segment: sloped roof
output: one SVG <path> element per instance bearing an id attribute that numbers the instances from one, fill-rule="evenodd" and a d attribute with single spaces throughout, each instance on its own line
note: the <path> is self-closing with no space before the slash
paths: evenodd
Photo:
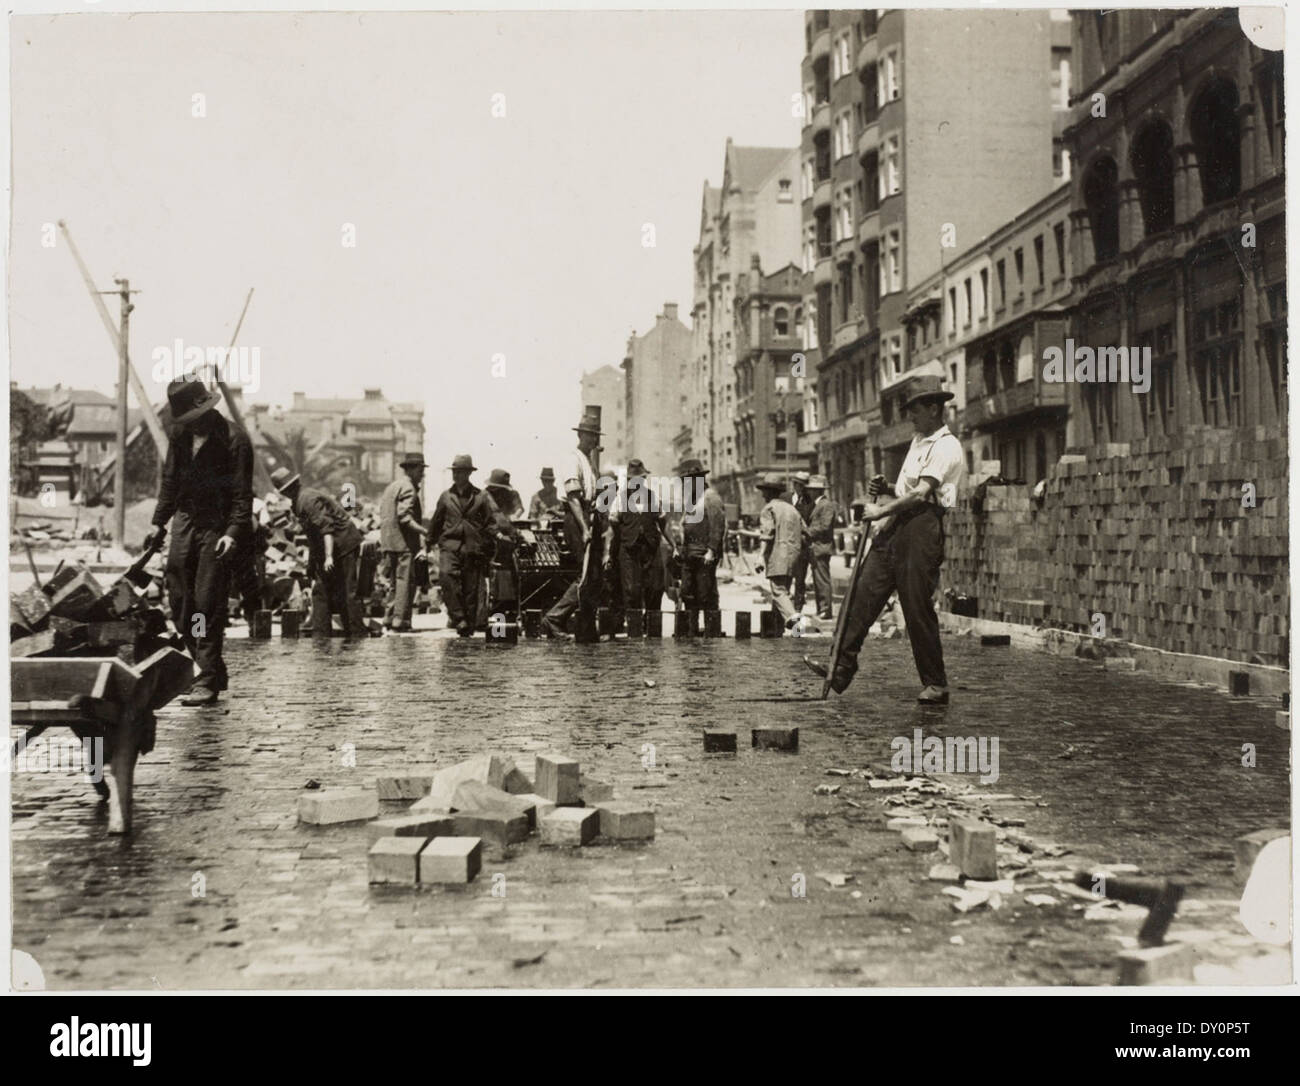
<path id="1" fill-rule="evenodd" d="M 114 398 L 99 391 L 88 389 L 58 388 L 42 388 L 18 389 L 34 402 L 43 406 L 71 402 L 76 405 L 114 405 Z"/>
<path id="2" fill-rule="evenodd" d="M 367 398 L 355 402 L 347 414 L 347 419 L 353 421 L 378 422 L 393 422 L 392 416 L 388 402 L 384 400 Z"/>
<path id="3" fill-rule="evenodd" d="M 745 192 L 759 189 L 792 155 L 794 148 L 764 147 L 742 147 L 728 144 L 727 177 L 732 187 L 738 187 Z"/>

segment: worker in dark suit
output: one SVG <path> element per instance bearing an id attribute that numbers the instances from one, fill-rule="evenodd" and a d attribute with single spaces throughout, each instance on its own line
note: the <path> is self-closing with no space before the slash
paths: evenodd
<path id="1" fill-rule="evenodd" d="M 622 606 L 635 610 L 659 611 L 663 590 L 663 580 L 659 570 L 661 541 L 667 538 L 664 514 L 657 508 L 658 500 L 646 484 L 647 472 L 641 460 L 633 458 L 627 465 L 627 484 L 609 514 L 611 546 L 606 549 L 602 564 L 608 571 L 617 566 L 622 592 Z"/>
<path id="2" fill-rule="evenodd" d="M 689 610 L 712 611 L 720 609 L 716 576 L 717 567 L 723 553 L 726 534 L 726 511 L 720 495 L 712 486 L 706 486 L 707 469 L 697 457 L 682 463 L 678 473 L 682 478 L 687 508 L 681 519 L 682 542 L 680 596 L 682 607 Z"/>
<path id="3" fill-rule="evenodd" d="M 834 529 L 845 524 L 837 503 L 826 494 L 827 480 L 823 475 L 812 475 L 805 489 L 812 500 L 811 512 L 806 521 L 817 614 L 820 619 L 832 619 L 832 587 L 830 573 L 830 559 L 834 549 Z"/>
<path id="4" fill-rule="evenodd" d="M 487 568 L 495 547 L 494 519 L 499 512 L 490 497 L 470 482 L 470 474 L 477 470 L 468 454 L 454 456 L 451 468 L 454 484 L 440 495 L 428 531 L 429 547 L 439 547 L 440 580 L 449 623 L 463 639 L 472 636 L 478 618 L 480 595 L 484 591 Z"/>
<path id="5" fill-rule="evenodd" d="M 174 623 L 194 658 L 199 672 L 193 687 L 180 701 L 187 706 L 213 704 L 229 682 L 222 654 L 233 551 L 251 541 L 253 451 L 247 433 L 215 411 L 222 393 L 209 390 L 196 378 L 181 378 L 170 382 L 167 392 L 173 428 L 164 465 L 152 529 L 145 538 L 145 547 L 162 544 L 170 520 L 175 524 L 164 575 Z"/>
<path id="6" fill-rule="evenodd" d="M 294 514 L 308 538 L 309 556 L 308 575 L 312 582 L 312 631 L 314 636 L 330 636 L 332 614 L 339 614 L 346 636 L 360 636 L 367 633 L 362 607 L 358 597 L 358 565 L 363 536 L 341 504 L 319 489 L 302 487 L 299 475 L 282 466 L 272 473 L 271 481 L 278 491 L 292 502 Z"/>
<path id="7" fill-rule="evenodd" d="M 792 571 L 791 591 L 794 608 L 800 614 L 803 610 L 806 598 L 806 587 L 807 577 L 812 558 L 809 538 L 805 536 Z M 805 525 L 809 523 L 815 498 L 809 493 L 810 473 L 802 470 L 794 472 L 791 478 L 792 493 L 789 500 L 801 517 Z"/>

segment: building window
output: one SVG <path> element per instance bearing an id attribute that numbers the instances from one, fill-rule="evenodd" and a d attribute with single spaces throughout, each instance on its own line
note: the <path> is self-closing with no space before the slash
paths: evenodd
<path id="1" fill-rule="evenodd" d="M 887 136 L 882 145 L 883 158 L 882 165 L 877 174 L 880 200 L 901 192 L 901 144 L 900 137 L 897 133 Z"/>
<path id="2" fill-rule="evenodd" d="M 774 334 L 783 337 L 789 335 L 789 310 L 785 307 L 775 307 L 773 315 Z"/>
<path id="3" fill-rule="evenodd" d="M 902 291 L 902 270 L 901 229 L 893 228 L 886 232 L 884 245 L 881 250 L 881 295 Z"/>
<path id="4" fill-rule="evenodd" d="M 979 273 L 980 292 L 979 303 L 979 319 L 982 321 L 987 319 L 989 307 L 988 301 L 989 285 L 989 273 L 987 268 L 982 268 Z"/>
<path id="5" fill-rule="evenodd" d="M 1151 387 L 1145 399 L 1145 424 L 1147 436 L 1173 434 L 1175 421 L 1174 372 L 1176 360 L 1176 346 L 1172 323 L 1166 322 L 1139 335 L 1138 350 L 1151 349 Z"/>
<path id="6" fill-rule="evenodd" d="M 1064 277 L 1065 273 L 1065 223 L 1057 223 L 1054 228 L 1054 235 L 1057 269 L 1057 278 Z"/>
<path id="7" fill-rule="evenodd" d="M 998 309 L 1004 308 L 1006 301 L 1006 272 L 1004 259 L 999 259 L 996 264 L 997 277 L 998 283 Z"/>
<path id="8" fill-rule="evenodd" d="M 779 187 L 777 197 L 777 202 L 782 203 L 793 203 L 793 199 L 792 182 L 788 179 L 783 178 L 778 181 Z"/>
<path id="9" fill-rule="evenodd" d="M 813 196 L 814 184 L 814 166 L 812 158 L 808 158 L 803 161 L 801 172 L 801 199 L 809 199 Z"/>
<path id="10" fill-rule="evenodd" d="M 1117 168 L 1114 160 L 1108 157 L 1101 157 L 1091 166 L 1083 182 L 1084 198 L 1087 209 L 1094 250 L 1093 262 L 1105 262 L 1115 258 L 1119 251 L 1119 214 Z"/>
<path id="11" fill-rule="evenodd" d="M 877 66 L 877 89 L 878 101 L 882 104 L 899 99 L 901 94 L 900 57 L 898 48 L 894 47 L 883 52 Z"/>
<path id="12" fill-rule="evenodd" d="M 1277 54 L 1268 57 L 1258 68 L 1257 84 L 1265 137 L 1267 141 L 1269 157 L 1273 173 L 1280 174 L 1284 166 L 1284 109 L 1282 56 Z"/>
<path id="13" fill-rule="evenodd" d="M 1189 123 L 1191 138 L 1196 150 L 1203 204 L 1207 206 L 1232 198 L 1240 191 L 1241 179 L 1240 133 L 1237 113 L 1238 97 L 1235 85 L 1227 78 L 1215 80 L 1198 94 L 1189 111 Z"/>
<path id="14" fill-rule="evenodd" d="M 968 276 L 963 283 L 964 290 L 965 310 L 964 309 L 965 319 L 963 323 L 963 327 L 969 327 L 971 323 L 973 314 L 972 280 Z"/>
<path id="15" fill-rule="evenodd" d="M 1017 248 L 1014 252 L 1014 258 L 1017 280 L 1017 296 L 1022 295 L 1024 291 L 1024 253 L 1023 248 Z"/>
<path id="16" fill-rule="evenodd" d="M 957 296 L 955 286 L 948 289 L 948 299 L 947 330 L 950 335 L 955 333 L 957 322 Z"/>
<path id="17" fill-rule="evenodd" d="M 853 153 L 852 124 L 850 111 L 844 110 L 836 117 L 834 128 L 834 158 L 837 160 Z"/>
<path id="18" fill-rule="evenodd" d="M 1044 237 L 1040 234 L 1034 238 L 1034 247 L 1036 264 L 1037 284 L 1039 288 L 1043 287 L 1045 282 Z"/>
<path id="19" fill-rule="evenodd" d="M 1172 228 L 1174 221 L 1173 139 L 1169 126 L 1160 121 L 1151 121 L 1141 128 L 1134 140 L 1130 158 L 1133 171 L 1138 183 L 1139 199 L 1143 217 L 1145 237 L 1157 234 Z"/>
<path id="20" fill-rule="evenodd" d="M 1241 425 L 1241 332 L 1239 303 L 1234 299 L 1195 310 L 1192 325 L 1192 368 L 1198 391 L 1204 425 L 1227 428 Z"/>
<path id="21" fill-rule="evenodd" d="M 886 340 L 884 362 L 892 379 L 898 378 L 903 373 L 903 341 L 901 333 L 894 333 Z"/>

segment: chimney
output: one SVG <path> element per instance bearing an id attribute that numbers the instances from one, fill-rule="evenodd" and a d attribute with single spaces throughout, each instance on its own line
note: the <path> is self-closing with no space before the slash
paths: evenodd
<path id="1" fill-rule="evenodd" d="M 678 307 L 677 303 L 666 302 L 664 305 L 663 316 L 664 320 L 674 321 L 678 319 Z"/>
<path id="2" fill-rule="evenodd" d="M 381 389 L 376 388 L 374 389 L 363 389 L 364 399 L 369 400 L 382 400 L 383 397 Z"/>
<path id="3" fill-rule="evenodd" d="M 305 393 L 300 391 L 295 391 L 293 394 L 293 410 L 302 410 L 305 406 Z"/>

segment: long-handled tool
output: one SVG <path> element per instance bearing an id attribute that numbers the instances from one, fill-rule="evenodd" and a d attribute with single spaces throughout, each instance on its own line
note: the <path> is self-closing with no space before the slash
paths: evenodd
<path id="1" fill-rule="evenodd" d="M 145 549 L 137 560 L 126 571 L 122 576 L 125 580 L 142 589 L 147 588 L 151 581 L 150 576 L 145 572 L 145 568 L 150 559 L 161 549 L 162 540 L 155 540 Z"/>
<path id="2" fill-rule="evenodd" d="M 824 672 L 807 654 L 803 658 L 805 664 L 815 672 L 823 676 L 822 700 L 827 700 L 830 691 L 832 680 L 842 645 L 848 614 L 873 536 L 871 525 L 864 523 L 858 541 L 853 565 L 840 610 L 837 616 L 828 659 Z"/>

